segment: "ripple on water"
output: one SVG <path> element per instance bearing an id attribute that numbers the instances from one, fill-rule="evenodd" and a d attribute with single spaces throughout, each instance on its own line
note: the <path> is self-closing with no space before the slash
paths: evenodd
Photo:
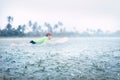
<path id="1" fill-rule="evenodd" d="M 69 41 L 63 44 L 52 44 L 46 45 L 48 44 L 42 45 L 29 45 L 23 46 L 25 45 L 19 46 L 8 46 L 10 43 L 15 42 L 12 40 L 11 40 L 7 43 L 0 43 L 3 46 L 0 46 L 0 79 L 7 80 L 7 79 L 12 80 L 59 80 L 120 80 L 120 55 L 120 51 L 119 46 L 120 48 L 119 42 L 120 44 L 119 40 L 115 39 L 91 39 L 83 38 L 85 39 L 76 38 L 72 39 L 72 37 Z M 21 38 L 21 40 L 14 39 L 17 44 L 18 43 L 24 42 Z M 25 40 L 24 38 L 25 42 L 27 42 L 26 38 Z"/>

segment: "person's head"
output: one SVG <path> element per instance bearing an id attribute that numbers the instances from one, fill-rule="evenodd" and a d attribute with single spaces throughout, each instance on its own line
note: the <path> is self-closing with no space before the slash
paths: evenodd
<path id="1" fill-rule="evenodd" d="M 48 37 L 49 41 L 52 37 L 52 34 L 51 33 L 47 33 L 46 36 L 47 37 Z"/>

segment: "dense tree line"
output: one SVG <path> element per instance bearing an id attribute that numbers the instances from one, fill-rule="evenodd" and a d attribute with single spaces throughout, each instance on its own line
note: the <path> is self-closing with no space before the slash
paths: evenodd
<path id="1" fill-rule="evenodd" d="M 95 30 L 89 29 L 88 29 L 85 31 L 81 33 L 80 33 L 74 28 L 73 27 L 73 31 L 69 32 L 65 30 L 67 29 L 64 27 L 63 28 L 63 23 L 59 21 L 55 24 L 53 25 L 49 24 L 51 23 L 46 22 L 45 21 L 44 26 L 39 25 L 37 22 L 28 21 L 28 24 L 22 24 L 21 26 L 21 24 L 16 27 L 12 26 L 12 21 L 13 23 L 14 19 L 12 16 L 8 16 L 7 19 L 8 22 L 4 29 L 0 29 L 0 36 L 7 37 L 12 37 L 10 36 L 15 37 L 19 36 L 17 37 L 28 36 L 41 36 L 48 32 L 54 33 L 52 34 L 55 36 L 75 36 L 90 37 L 104 37 L 102 36 L 107 37 L 105 36 L 109 37 L 113 36 L 118 37 L 120 37 L 120 30 L 117 31 L 112 33 L 106 32 L 104 32 L 100 29 Z M 46 28 L 46 30 L 43 29 Z"/>
<path id="2" fill-rule="evenodd" d="M 12 16 L 8 16 L 7 19 L 8 22 L 4 29 L 1 30 L 0 28 L 0 36 L 8 37 L 9 36 L 40 36 L 45 33 L 48 32 L 54 33 L 55 32 L 57 28 L 61 27 L 63 24 L 62 22 L 58 21 L 58 23 L 57 23 L 52 26 L 51 25 L 50 23 L 46 22 L 44 24 L 44 28 L 47 28 L 47 30 L 43 30 L 42 26 L 40 25 L 36 22 L 34 22 L 30 21 L 32 20 L 28 21 L 28 27 L 26 24 L 20 25 L 16 26 L 18 27 L 14 27 L 13 28 L 12 23 L 14 19 Z M 66 31 L 61 29 L 60 29 L 61 32 Z"/>

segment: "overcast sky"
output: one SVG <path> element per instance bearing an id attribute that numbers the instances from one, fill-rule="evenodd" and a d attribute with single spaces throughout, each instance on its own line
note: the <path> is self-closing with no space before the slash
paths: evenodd
<path id="1" fill-rule="evenodd" d="M 0 27 L 5 25 L 7 22 L 6 17 L 9 16 L 9 15 L 14 17 L 14 20 L 13 25 L 24 24 L 24 23 L 27 24 L 28 22 L 28 20 L 36 21 L 40 24 L 43 25 L 45 21 L 46 21 L 52 24 L 56 23 L 59 21 L 63 22 L 64 23 L 64 27 L 71 30 L 75 26 L 77 30 L 82 31 L 83 31 L 88 28 L 89 29 L 97 29 L 99 28 L 103 30 L 104 31 L 111 31 L 120 30 L 120 0 L 0 0 Z"/>

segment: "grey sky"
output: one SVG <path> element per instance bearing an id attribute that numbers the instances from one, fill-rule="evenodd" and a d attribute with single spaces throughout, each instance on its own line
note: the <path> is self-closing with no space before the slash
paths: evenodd
<path id="1" fill-rule="evenodd" d="M 27 23 L 28 20 L 38 21 L 41 25 L 44 21 L 47 21 L 51 23 L 55 23 L 60 20 L 61 21 L 65 24 L 64 26 L 70 29 L 72 29 L 72 27 L 76 27 L 79 31 L 85 30 L 86 28 L 93 29 L 97 29 L 99 28 L 106 31 L 108 30 L 111 31 L 119 30 L 120 28 L 120 0 L 0 0 L 0 26 L 2 26 L 5 24 L 6 20 L 6 16 L 10 15 L 14 17 L 14 23 L 12 23 L 16 25 L 19 24 Z"/>

